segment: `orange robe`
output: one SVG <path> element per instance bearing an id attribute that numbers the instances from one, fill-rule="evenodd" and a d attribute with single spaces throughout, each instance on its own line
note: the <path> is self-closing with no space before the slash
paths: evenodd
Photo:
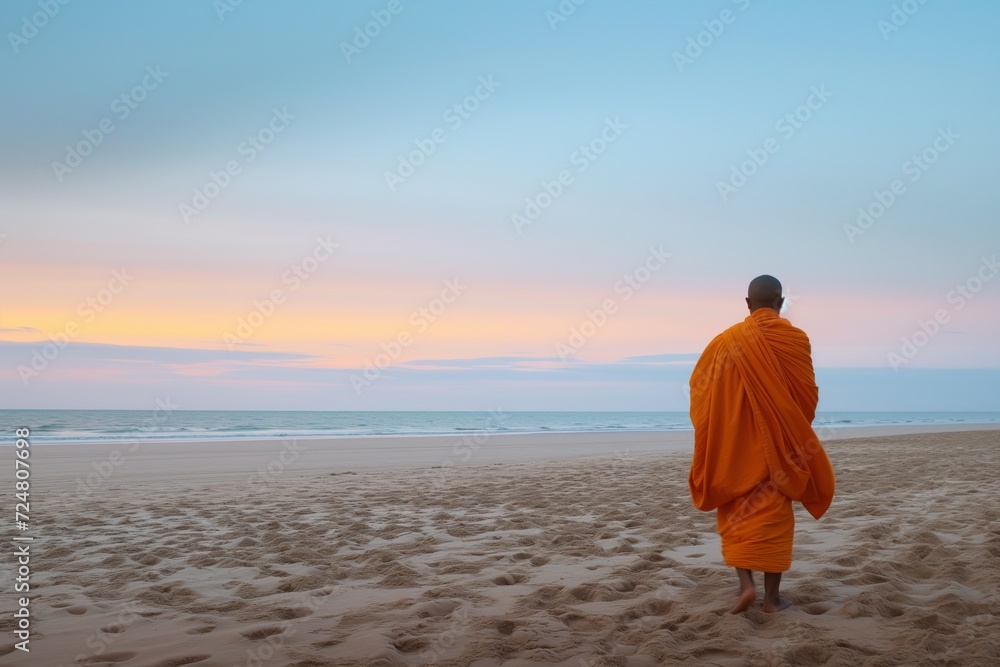
<path id="1" fill-rule="evenodd" d="M 818 400 L 809 340 L 806 334 L 770 308 L 760 308 L 715 338 L 700 357 L 690 379 L 691 418 L 695 432 L 695 447 L 688 483 L 695 506 L 702 511 L 717 509 L 717 523 L 726 565 L 764 572 L 782 572 L 790 568 L 794 523 L 791 501 L 800 501 L 813 517 L 820 518 L 831 504 L 836 483 L 829 458 L 811 426 Z"/>

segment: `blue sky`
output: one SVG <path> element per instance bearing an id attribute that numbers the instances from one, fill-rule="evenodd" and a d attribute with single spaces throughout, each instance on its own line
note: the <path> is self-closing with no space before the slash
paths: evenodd
<path id="1" fill-rule="evenodd" d="M 0 264 L 9 289 L 0 308 L 0 396 L 8 407 L 145 407 L 166 392 L 190 408 L 408 409 L 685 409 L 683 387 L 691 360 L 654 361 L 655 354 L 696 355 L 716 332 L 744 317 L 742 298 L 748 279 L 766 271 L 780 277 L 793 297 L 788 316 L 811 335 L 825 409 L 996 409 L 1000 386 L 1000 286 L 992 260 L 1000 250 L 1000 196 L 992 183 L 1000 141 L 996 121 L 1000 51 L 992 34 L 1000 9 L 990 2 L 585 2 L 558 22 L 559 2 L 245 2 L 233 7 L 208 1 L 68 3 L 48 18 L 38 2 L 11 1 L 0 6 L 0 68 L 5 94 L 0 161 Z M 566 359 L 557 352 L 609 297 L 617 310 Z M 670 255 L 627 299 L 614 286 L 648 262 L 652 247 Z M 332 239 L 338 249 L 295 287 L 282 277 L 320 253 L 318 238 Z M 285 298 L 233 347 L 231 335 L 275 289 Z M 31 367 L 33 355 L 72 323 L 79 332 L 42 368 Z M 393 189 L 386 175 L 428 141 L 435 148 Z M 68 172 L 68 154 L 103 124 L 111 130 Z M 557 197 L 521 228 L 513 221 L 550 194 L 561 173 L 568 178 Z M 404 333 L 412 339 L 382 367 L 375 360 Z M 437 304 L 450 279 L 468 286 L 453 302 Z M 103 294 L 108 302 L 88 320 L 79 305 Z M 136 276 L 118 292 L 108 292 L 115 269 Z M 443 312 L 421 330 L 419 309 L 438 305 Z M 196 209 L 214 175 L 228 182 Z M 858 226 L 858 208 L 879 212 L 865 229 Z M 345 49 L 367 25 L 374 38 Z"/>

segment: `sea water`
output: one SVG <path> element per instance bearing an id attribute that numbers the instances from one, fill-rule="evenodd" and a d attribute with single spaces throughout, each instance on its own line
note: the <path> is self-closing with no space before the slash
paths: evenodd
<path id="1" fill-rule="evenodd" d="M 675 431 L 692 430 L 687 412 L 603 412 L 343 411 L 202 411 L 180 410 L 167 411 L 131 410 L 0 410 L 0 428 L 12 434 L 16 428 L 30 428 L 32 444 L 134 440 L 151 441 L 380 436 L 395 435 L 452 435 L 476 432 L 514 433 L 605 431 Z M 817 415 L 814 426 L 849 427 L 855 426 L 1000 423 L 1000 412 L 822 412 Z"/>

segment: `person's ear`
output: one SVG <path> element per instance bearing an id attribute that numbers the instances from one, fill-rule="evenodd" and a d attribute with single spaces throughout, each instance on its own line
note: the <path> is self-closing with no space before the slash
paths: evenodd
<path id="1" fill-rule="evenodd" d="M 785 301 L 785 297 L 780 297 L 777 303 L 777 309 L 776 309 L 780 314 L 783 307 Z"/>
<path id="2" fill-rule="evenodd" d="M 752 310 L 750 299 L 751 298 L 747 297 L 745 299 L 747 306 L 749 310 Z"/>

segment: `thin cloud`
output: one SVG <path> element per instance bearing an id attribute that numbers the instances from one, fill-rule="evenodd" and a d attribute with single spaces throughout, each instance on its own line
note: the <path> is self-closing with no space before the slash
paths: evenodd
<path id="1" fill-rule="evenodd" d="M 660 354 L 631 356 L 620 359 L 624 363 L 656 363 L 660 364 L 665 363 L 672 364 L 679 363 L 696 362 L 701 355 L 698 353 L 664 353 Z"/>
<path id="2" fill-rule="evenodd" d="M 415 360 L 404 363 L 400 366 L 415 367 L 425 367 L 463 369 L 509 368 L 521 368 L 538 364 L 549 364 L 562 361 L 559 357 L 500 356 L 487 357 L 464 358 L 450 359 L 429 359 Z"/>
<path id="3" fill-rule="evenodd" d="M 245 362 L 264 362 L 285 361 L 289 362 L 319 359 L 318 355 L 271 351 L 239 350 L 232 351 L 197 348 L 179 348 L 152 346 L 131 346 L 112 344 L 79 342 L 69 344 L 58 356 L 79 360 L 132 362 L 141 361 L 168 364 L 187 364 L 240 361 Z M 6 362 L 25 363 L 30 360 L 33 351 L 51 343 L 47 341 L 24 342 L 0 341 L 0 355 Z"/>

